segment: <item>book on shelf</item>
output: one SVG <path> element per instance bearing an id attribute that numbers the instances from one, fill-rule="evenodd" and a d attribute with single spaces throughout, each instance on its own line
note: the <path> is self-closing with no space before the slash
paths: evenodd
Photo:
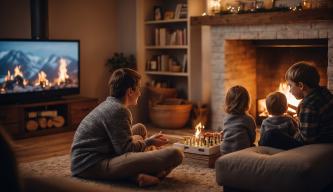
<path id="1" fill-rule="evenodd" d="M 160 44 L 158 45 L 162 46 L 165 46 L 166 44 L 166 34 L 167 36 L 166 28 L 160 28 L 159 36 L 160 34 L 159 39 Z"/>
<path id="2" fill-rule="evenodd" d="M 157 46 L 176 45 L 186 45 L 187 43 L 187 30 L 186 28 L 178 29 L 157 28 L 155 28 L 154 31 L 154 45 Z"/>
<path id="3" fill-rule="evenodd" d="M 180 13 L 182 5 L 182 4 L 178 3 L 176 6 L 175 15 L 175 19 L 179 19 L 180 18 L 179 15 L 180 17 Z"/>
<path id="4" fill-rule="evenodd" d="M 154 42 L 154 43 L 156 46 L 160 45 L 159 36 L 160 36 L 159 33 L 159 28 L 155 28 L 154 33 L 155 31 Z"/>
<path id="5" fill-rule="evenodd" d="M 183 45 L 187 45 L 187 30 L 185 27 L 183 30 L 183 34 L 182 32 L 183 36 Z"/>
<path id="6" fill-rule="evenodd" d="M 185 72 L 183 71 L 187 69 L 183 69 L 184 67 L 186 68 L 186 61 L 187 63 L 186 55 L 174 55 L 163 54 L 159 55 L 154 55 L 148 62 L 147 60 L 148 66 L 147 64 L 146 70 L 150 71 L 169 72 Z M 179 71 L 178 69 L 176 70 L 177 67 L 174 66 L 178 66 L 179 67 Z"/>
<path id="7" fill-rule="evenodd" d="M 183 57 L 182 63 L 181 64 L 182 72 L 186 72 L 187 70 L 187 54 L 184 54 Z"/>
<path id="8" fill-rule="evenodd" d="M 186 18 L 187 18 L 188 8 L 186 3 L 178 3 L 176 6 L 175 15 L 175 19 Z"/>

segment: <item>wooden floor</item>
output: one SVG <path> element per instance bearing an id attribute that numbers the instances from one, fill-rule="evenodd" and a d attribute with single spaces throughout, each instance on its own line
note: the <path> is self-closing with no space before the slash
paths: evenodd
<path id="1" fill-rule="evenodd" d="M 44 159 L 51 157 L 64 155 L 69 154 L 71 145 L 73 140 L 74 133 L 72 130 L 71 132 L 67 132 L 55 134 L 44 136 L 33 137 L 24 139 L 16 140 L 14 142 L 14 148 L 17 158 L 18 162 L 29 162 Z"/>
<path id="2" fill-rule="evenodd" d="M 23 162 L 29 162 L 44 159 L 51 157 L 64 155 L 70 153 L 70 149 L 73 139 L 74 133 L 73 131 L 67 132 L 55 134 L 44 136 L 33 137 L 24 139 L 14 140 L 14 148 L 17 158 L 18 162 L 22 163 Z M 174 130 L 166 129 L 159 129 L 152 126 L 148 126 L 148 133 L 153 134 L 162 131 L 169 139 L 173 143 L 182 138 L 182 136 L 194 134 L 192 129 L 188 128 Z"/>

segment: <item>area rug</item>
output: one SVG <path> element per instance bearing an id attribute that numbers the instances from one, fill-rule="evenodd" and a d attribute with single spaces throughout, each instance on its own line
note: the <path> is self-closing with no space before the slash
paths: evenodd
<path id="1" fill-rule="evenodd" d="M 223 191 L 223 187 L 218 185 L 215 180 L 215 169 L 208 168 L 194 162 L 186 161 L 185 162 L 172 171 L 159 185 L 147 188 L 140 188 L 133 184 L 125 183 L 114 182 L 108 183 L 99 183 L 95 181 L 92 183 L 100 185 L 110 185 L 113 192 L 114 191 L 166 191 L 186 192 L 190 191 L 193 192 L 206 191 L 219 192 Z M 70 172 L 70 158 L 68 154 L 63 156 L 53 157 L 48 159 L 31 162 L 27 163 L 23 163 L 19 165 L 20 170 L 23 175 L 37 176 L 48 177 L 71 177 Z M 90 181 L 83 181 L 86 182 L 92 182 Z"/>

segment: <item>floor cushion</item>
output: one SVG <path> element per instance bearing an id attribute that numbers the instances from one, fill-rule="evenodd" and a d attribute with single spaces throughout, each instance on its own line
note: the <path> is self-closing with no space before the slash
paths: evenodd
<path id="1" fill-rule="evenodd" d="M 227 186 L 233 188 L 250 191 L 277 192 L 285 191 L 283 192 L 309 191 L 313 192 L 317 191 L 321 191 L 333 181 L 333 144 L 312 144 L 284 151 L 284 150 L 261 146 L 249 148 L 225 155 L 221 157 L 217 160 L 215 165 L 216 169 L 216 180 L 219 185 Z"/>

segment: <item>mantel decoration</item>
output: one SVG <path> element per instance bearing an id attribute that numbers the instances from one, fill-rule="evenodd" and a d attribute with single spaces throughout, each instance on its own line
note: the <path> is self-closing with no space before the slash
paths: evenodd
<path id="1" fill-rule="evenodd" d="M 319 0 L 321 1 L 313 0 L 290 0 L 292 1 L 284 0 L 207 0 L 208 15 L 215 15 L 233 14 L 252 13 L 265 12 L 288 11 L 300 11 L 308 9 L 325 8 L 332 6 L 329 0 Z M 203 16 L 207 15 L 205 12 Z"/>
<path id="2" fill-rule="evenodd" d="M 121 53 L 115 52 L 113 56 L 109 59 L 107 61 L 106 65 L 109 69 L 110 72 L 112 72 L 116 70 L 116 69 L 123 68 L 127 68 L 136 69 L 136 59 L 134 55 L 132 54 L 128 55 L 130 56 L 125 56 L 124 53 Z"/>

